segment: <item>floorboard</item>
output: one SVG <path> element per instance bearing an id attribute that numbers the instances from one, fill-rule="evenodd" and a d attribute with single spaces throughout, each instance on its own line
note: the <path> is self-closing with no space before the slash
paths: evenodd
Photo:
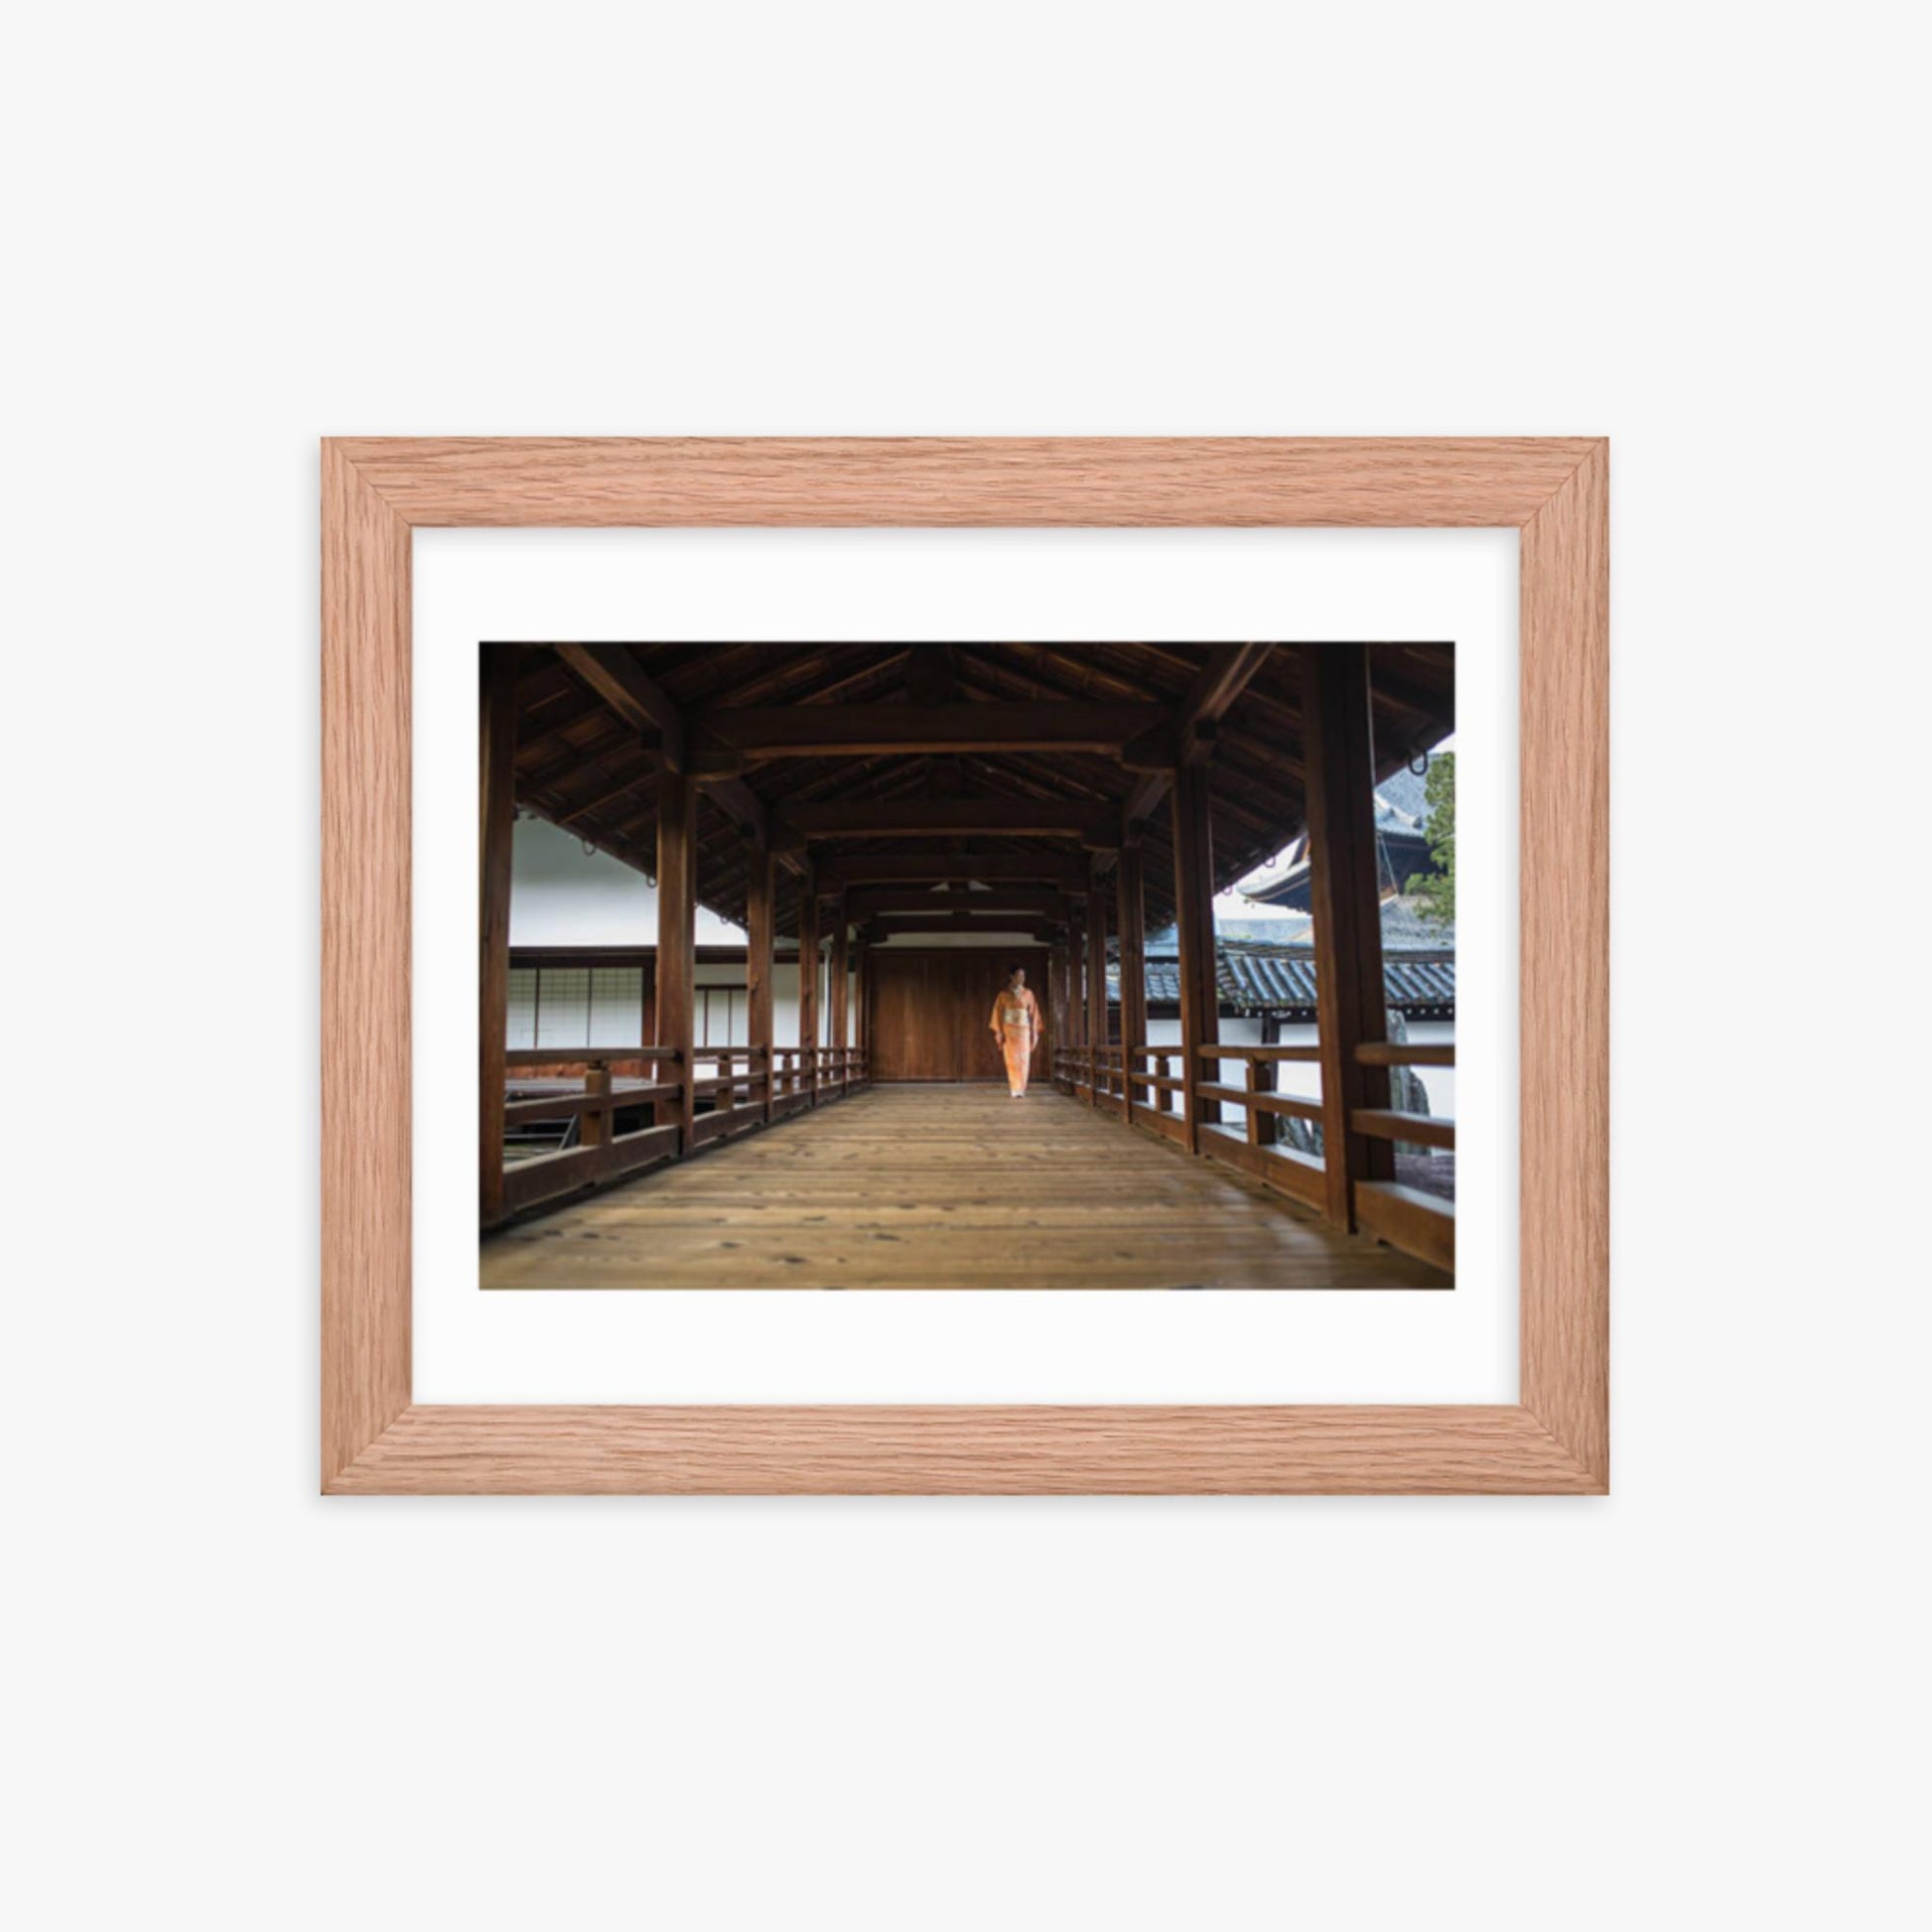
<path id="1" fill-rule="evenodd" d="M 495 1234 L 482 1245 L 482 1285 L 493 1289 L 1325 1289 L 1451 1288 L 1449 1275 L 1362 1238 L 1339 1236 L 1261 1184 L 1135 1132 L 1045 1087 L 1015 1103 L 1002 1087 L 884 1085 Z"/>

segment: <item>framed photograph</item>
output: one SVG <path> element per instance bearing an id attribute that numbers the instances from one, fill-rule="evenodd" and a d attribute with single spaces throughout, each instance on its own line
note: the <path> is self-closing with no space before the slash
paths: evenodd
<path id="1" fill-rule="evenodd" d="M 323 1486 L 328 1493 L 1607 1491 L 1607 447 L 1601 440 L 345 441 L 323 444 L 324 1122 Z"/>

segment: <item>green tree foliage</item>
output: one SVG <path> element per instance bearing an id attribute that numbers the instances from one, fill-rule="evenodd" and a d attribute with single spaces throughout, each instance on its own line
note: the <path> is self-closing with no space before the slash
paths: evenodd
<path id="1" fill-rule="evenodd" d="M 1452 926 L 1455 914 L 1455 857 L 1454 821 L 1455 754 L 1446 753 L 1432 757 L 1425 781 L 1425 795 L 1429 808 L 1425 831 L 1436 870 L 1410 879 L 1405 890 L 1420 899 L 1422 915 L 1438 925 Z"/>

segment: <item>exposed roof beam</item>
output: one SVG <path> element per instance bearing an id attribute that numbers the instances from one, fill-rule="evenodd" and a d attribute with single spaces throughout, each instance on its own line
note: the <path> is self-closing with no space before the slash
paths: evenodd
<path id="1" fill-rule="evenodd" d="M 1061 893 L 1034 887 L 1001 885 L 984 892 L 937 892 L 901 886 L 860 886 L 852 889 L 847 899 L 854 917 L 876 914 L 944 914 L 960 908 L 974 914 L 1039 916 L 1062 920 L 1069 916 L 1067 901 Z"/>
<path id="2" fill-rule="evenodd" d="M 1046 854 L 963 855 L 952 851 L 922 852 L 915 849 L 894 853 L 841 855 L 820 861 L 816 872 L 821 893 L 828 893 L 842 886 L 870 883 L 965 881 L 995 882 L 1024 881 L 1051 884 L 1065 891 L 1085 891 L 1089 870 L 1086 858 Z"/>
<path id="3" fill-rule="evenodd" d="M 1269 642 L 1251 642 L 1211 646 L 1208 660 L 1191 683 L 1181 703 L 1177 720 L 1185 757 L 1195 739 L 1211 745 L 1213 725 L 1217 725 L 1268 660 L 1275 646 Z"/>
<path id="4" fill-rule="evenodd" d="M 681 772 L 685 767 L 685 732 L 682 712 L 665 691 L 639 667 L 627 647 L 620 644 L 557 643 L 554 648 L 570 669 L 627 724 L 651 742 L 668 768 Z"/>
<path id="5" fill-rule="evenodd" d="M 700 782 L 718 807 L 737 823 L 760 851 L 770 844 L 770 828 L 765 803 L 740 778 L 700 778 Z"/>
<path id="6" fill-rule="evenodd" d="M 1157 705 L 1068 703 L 835 704 L 776 707 L 717 707 L 693 715 L 704 735 L 696 769 L 734 771 L 738 760 L 813 757 L 853 757 L 980 752 L 1080 753 L 1118 757 L 1125 746 L 1166 724 L 1167 716 Z"/>
<path id="7" fill-rule="evenodd" d="M 1000 836 L 1075 839 L 1090 847 L 1115 847 L 1121 835 L 1116 813 L 1108 807 L 1069 799 L 962 798 L 930 799 L 909 798 L 848 799 L 795 804 L 780 809 L 774 829 L 780 841 L 849 837 Z"/>
<path id="8" fill-rule="evenodd" d="M 897 936 L 906 939 L 919 939 L 928 933 L 934 936 L 961 931 L 984 933 L 989 937 L 995 933 L 1024 933 L 1036 941 L 1050 940 L 1057 929 L 1029 911 L 988 919 L 960 919 L 949 924 L 921 923 L 915 919 L 868 919 L 863 931 L 869 943 Z"/>
<path id="9" fill-rule="evenodd" d="M 948 912 L 935 919 L 926 919 L 913 912 L 870 912 L 865 918 L 873 925 L 882 925 L 891 933 L 969 933 L 973 931 L 1017 931 L 1025 925 L 1052 925 L 1057 922 L 1038 912 Z"/>
<path id="10" fill-rule="evenodd" d="M 1211 646 L 1208 659 L 1192 681 L 1173 716 L 1175 761 L 1192 762 L 1210 754 L 1219 722 L 1268 660 L 1274 646 L 1267 641 Z M 1125 803 L 1122 821 L 1127 828 L 1151 814 L 1166 796 L 1172 775 L 1161 769 L 1146 769 Z"/>

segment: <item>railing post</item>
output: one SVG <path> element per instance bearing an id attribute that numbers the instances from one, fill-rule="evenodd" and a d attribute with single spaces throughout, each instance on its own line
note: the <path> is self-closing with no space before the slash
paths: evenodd
<path id="1" fill-rule="evenodd" d="M 655 1103 L 654 1120 L 679 1127 L 679 1154 L 690 1154 L 695 1116 L 695 925 L 696 892 L 695 783 L 689 773 L 664 767 L 659 771 L 657 833 L 657 1014 L 659 1042 L 678 1053 L 680 1091 L 675 1100 Z"/>
<path id="2" fill-rule="evenodd" d="M 1349 1118 L 1356 1109 L 1389 1105 L 1388 1069 L 1362 1066 L 1355 1055 L 1358 1044 L 1386 1037 L 1386 1012 L 1380 928 L 1379 880 L 1373 816 L 1374 772 L 1368 656 L 1362 646 L 1311 644 L 1301 647 L 1304 732 L 1327 1218 L 1339 1227 L 1355 1228 L 1353 1181 L 1393 1176 L 1394 1145 L 1354 1133 Z"/>
<path id="3" fill-rule="evenodd" d="M 1274 1146 L 1281 1142 L 1282 1117 L 1272 1113 L 1258 1114 L 1251 1109 L 1250 1120 L 1259 1122 L 1259 1145 Z M 1273 1060 L 1254 1062 L 1258 1067 L 1259 1090 L 1271 1094 L 1280 1092 L 1280 1062 Z M 1278 1016 L 1270 1015 L 1262 1018 L 1262 1045 L 1271 1046 L 1280 1045 L 1280 1021 Z"/>
<path id="4" fill-rule="evenodd" d="M 1245 1088 L 1250 1100 L 1246 1109 L 1247 1145 L 1257 1148 L 1263 1144 L 1261 1125 L 1264 1117 L 1254 1099 L 1262 1090 L 1260 1081 L 1261 1063 L 1252 1057 L 1245 1062 Z"/>
<path id="5" fill-rule="evenodd" d="M 1213 865 L 1208 776 L 1202 764 L 1184 762 L 1175 768 L 1171 797 L 1180 988 L 1181 1074 L 1188 1152 L 1199 1154 L 1202 1104 L 1196 1092 L 1201 1080 L 1202 1048 L 1218 1038 L 1218 997 L 1213 906 Z"/>
<path id="6" fill-rule="evenodd" d="M 507 1071 L 508 938 L 514 810 L 515 699 L 516 653 L 508 646 L 483 648 L 480 718 L 481 797 L 480 852 L 480 1221 L 485 1227 L 501 1219 L 505 1210 L 504 1154 Z"/>
<path id="7" fill-rule="evenodd" d="M 587 1106 L 579 1118 L 579 1146 L 587 1149 L 605 1146 L 613 1137 L 614 1124 L 609 1104 L 595 1109 Z M 602 1097 L 608 1104 L 614 1089 L 612 1071 L 608 1062 L 592 1059 L 587 1066 L 584 1083 L 585 1095 Z"/>

